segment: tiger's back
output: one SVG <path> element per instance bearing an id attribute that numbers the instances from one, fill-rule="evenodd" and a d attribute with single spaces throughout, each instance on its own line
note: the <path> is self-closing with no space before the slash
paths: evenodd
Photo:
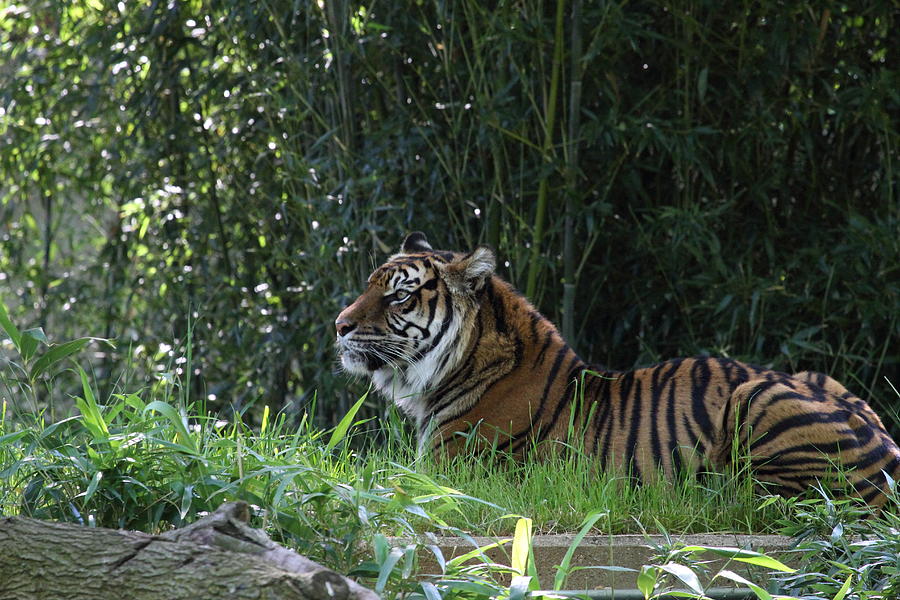
<path id="1" fill-rule="evenodd" d="M 579 432 L 581 444 L 607 468 L 626 469 L 640 479 L 727 468 L 736 452 L 748 455 L 757 477 L 785 494 L 800 493 L 819 481 L 829 482 L 837 465 L 850 470 L 848 479 L 859 495 L 875 506 L 884 502 L 885 472 L 894 479 L 900 478 L 900 451 L 870 407 L 828 376 L 814 373 L 791 375 L 719 358 L 685 358 L 623 373 L 592 369 L 569 347 L 552 324 L 507 283 L 494 274 L 494 255 L 484 247 L 467 254 L 433 250 L 421 233 L 409 235 L 400 252 L 372 274 L 366 292 L 340 314 L 336 322 L 342 364 L 350 372 L 366 375 L 416 423 L 420 448 L 448 455 L 473 447 L 491 447 L 516 454 L 557 441 L 571 442 L 572 431 Z"/>

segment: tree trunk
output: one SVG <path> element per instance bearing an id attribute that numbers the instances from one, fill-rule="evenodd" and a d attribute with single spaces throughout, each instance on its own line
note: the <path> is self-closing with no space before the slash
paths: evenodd
<path id="1" fill-rule="evenodd" d="M 225 503 L 215 512 L 184 528 L 159 535 L 96 528 L 17 517 L 0 519 L 0 600 L 82 598 L 96 600 L 154 599 L 185 600 L 215 599 L 304 600 L 379 600 L 375 593 L 302 556 L 273 542 L 262 532 L 248 526 L 248 506 L 243 503 Z"/>

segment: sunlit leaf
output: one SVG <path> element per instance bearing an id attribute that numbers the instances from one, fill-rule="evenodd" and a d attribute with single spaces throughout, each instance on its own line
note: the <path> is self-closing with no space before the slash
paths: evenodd
<path id="1" fill-rule="evenodd" d="M 511 568 L 520 575 L 525 575 L 531 552 L 531 542 L 532 520 L 527 518 L 520 518 L 516 524 L 512 547 Z"/>

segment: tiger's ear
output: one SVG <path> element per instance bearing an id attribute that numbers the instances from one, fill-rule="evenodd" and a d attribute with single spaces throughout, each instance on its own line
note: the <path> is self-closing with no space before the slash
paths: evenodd
<path id="1" fill-rule="evenodd" d="M 452 262 L 445 267 L 445 274 L 449 284 L 466 291 L 475 292 L 480 290 L 494 273 L 496 266 L 496 259 L 493 251 L 486 247 L 480 245 L 472 252 Z"/>
<path id="2" fill-rule="evenodd" d="M 433 249 L 428 242 L 424 233 L 417 231 L 409 234 L 405 239 L 401 247 L 401 252 L 406 254 L 420 252 L 432 251 Z"/>

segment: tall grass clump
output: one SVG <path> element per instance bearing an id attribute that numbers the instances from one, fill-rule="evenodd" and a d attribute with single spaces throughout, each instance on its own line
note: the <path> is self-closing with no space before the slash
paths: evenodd
<path id="1" fill-rule="evenodd" d="M 398 465 L 362 461 L 351 442 L 352 432 L 364 425 L 357 415 L 366 398 L 361 397 L 333 430 L 318 429 L 305 417 L 296 427 L 284 414 L 263 410 L 261 424 L 252 429 L 237 413 L 224 420 L 210 412 L 204 400 L 194 400 L 178 368 L 160 375 L 158 385 L 134 392 L 117 391 L 102 399 L 88 373 L 78 366 L 67 368 L 74 348 L 86 346 L 81 341 L 30 345 L 3 312 L 0 330 L 14 342 L 0 372 L 1 410 L 0 432 L 0 510 L 5 514 L 75 522 L 90 526 L 120 528 L 154 532 L 184 525 L 228 500 L 242 500 L 254 507 L 257 525 L 267 528 L 275 538 L 345 570 L 359 563 L 360 544 L 376 535 L 414 534 L 418 522 L 437 528 L 446 526 L 438 515 L 458 511 L 466 496 Z M 46 393 L 62 387 L 72 396 L 66 414 L 50 420 L 46 411 L 34 411 L 31 390 L 39 384 Z M 192 354 L 190 340 L 184 351 L 186 370 L 190 368 Z M 408 496 L 401 490 L 406 486 L 423 490 L 422 495 Z"/>

